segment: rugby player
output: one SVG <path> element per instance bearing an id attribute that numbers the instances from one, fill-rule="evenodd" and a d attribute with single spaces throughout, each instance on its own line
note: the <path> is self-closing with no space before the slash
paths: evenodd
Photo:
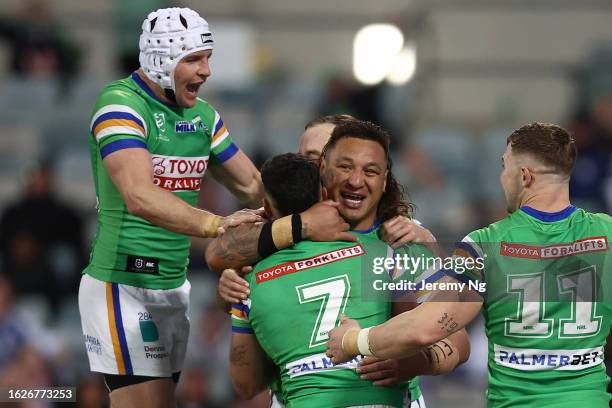
<path id="1" fill-rule="evenodd" d="M 486 283 L 487 292 L 479 291 L 477 285 L 460 290 L 432 293 L 432 300 L 377 326 L 361 329 L 358 321 L 347 319 L 330 333 L 327 355 L 336 363 L 347 361 L 359 354 L 388 358 L 413 355 L 468 324 L 482 308 L 489 342 L 489 381 L 487 395 L 489 407 L 539 407 L 573 408 L 579 406 L 607 407 L 611 396 L 606 390 L 608 379 L 603 361 L 603 352 L 612 322 L 612 311 L 610 299 L 612 261 L 609 247 L 612 234 L 612 219 L 611 215 L 590 213 L 571 205 L 569 197 L 569 179 L 578 154 L 574 140 L 561 126 L 543 123 L 531 123 L 516 130 L 509 136 L 502 160 L 501 184 L 504 191 L 509 215 L 502 220 L 467 235 L 456 248 L 455 255 L 464 259 L 483 260 L 483 268 L 470 268 L 464 273 L 446 270 L 448 282 Z"/>

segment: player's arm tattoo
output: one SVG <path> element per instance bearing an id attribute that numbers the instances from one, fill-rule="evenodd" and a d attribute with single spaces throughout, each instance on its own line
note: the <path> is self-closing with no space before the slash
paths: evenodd
<path id="1" fill-rule="evenodd" d="M 447 312 L 444 312 L 437 321 L 440 326 L 441 330 L 443 330 L 450 334 L 451 334 L 456 331 L 457 327 L 458 329 L 458 324 L 451 315 L 450 317 Z"/>
<path id="2" fill-rule="evenodd" d="M 229 268 L 238 268 L 254 264 L 260 260 L 258 252 L 258 239 L 264 224 L 262 223 L 249 223 L 247 224 L 242 224 L 236 227 L 230 228 L 211 242 L 207 251 L 207 261 L 212 269 L 219 271 Z"/>
<path id="3" fill-rule="evenodd" d="M 230 352 L 230 360 L 231 364 L 242 367 L 249 366 L 249 362 L 247 354 L 247 349 L 245 345 L 237 345 L 233 346 Z"/>

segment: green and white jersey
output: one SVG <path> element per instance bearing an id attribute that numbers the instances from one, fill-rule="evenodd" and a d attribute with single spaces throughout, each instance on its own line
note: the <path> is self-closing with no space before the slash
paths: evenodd
<path id="1" fill-rule="evenodd" d="M 125 202 L 110 178 L 102 160 L 113 152 L 128 148 L 145 148 L 151 154 L 154 182 L 158 186 L 169 191 L 193 206 L 197 205 L 197 197 L 202 178 L 210 162 L 222 163 L 232 157 L 238 151 L 219 115 L 207 102 L 199 99 L 193 108 L 182 108 L 163 104 L 137 74 L 133 73 L 130 77 L 110 83 L 101 92 L 96 101 L 91 120 L 89 141 L 94 180 L 98 203 L 98 225 L 89 264 L 83 272 L 100 280 L 153 289 L 169 289 L 181 286 L 185 280 L 190 242 L 189 237 L 155 226 L 143 219 L 128 213 Z"/>
<path id="2" fill-rule="evenodd" d="M 603 361 L 603 351 L 612 321 L 612 285 L 612 261 L 609 244 L 612 233 L 612 219 L 609 215 L 589 213 L 572 206 L 558 213 L 544 213 L 529 207 L 524 207 L 498 222 L 469 234 L 457 247 L 456 255 L 484 259 L 484 269 L 468 271 L 454 276 L 467 283 L 485 282 L 487 286 L 483 309 L 489 346 L 488 368 L 489 372 L 488 407 L 606 407 L 611 396 L 605 391 L 608 382 Z"/>
<path id="3" fill-rule="evenodd" d="M 335 367 L 324 354 L 329 330 L 339 325 L 342 313 L 357 320 L 363 328 L 385 322 L 390 316 L 391 306 L 388 292 L 371 293 L 364 299 L 365 287 L 372 287 L 374 279 L 391 280 L 388 273 L 378 275 L 371 273 L 375 257 L 392 257 L 393 251 L 374 234 L 356 234 L 359 242 L 302 242 L 289 249 L 283 250 L 259 262 L 247 277 L 251 291 L 250 299 L 241 305 L 232 305 L 232 331 L 242 333 L 254 333 L 263 350 L 281 370 L 281 398 L 288 407 L 342 407 L 358 405 L 381 404 L 402 407 L 406 386 L 376 387 L 369 381 L 361 380 L 354 370 L 362 356 Z M 421 245 L 409 245 L 404 251 L 421 252 L 428 250 Z"/>

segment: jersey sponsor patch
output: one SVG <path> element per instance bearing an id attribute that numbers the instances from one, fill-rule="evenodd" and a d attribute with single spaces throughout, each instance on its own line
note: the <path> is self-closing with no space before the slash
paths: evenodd
<path id="1" fill-rule="evenodd" d="M 332 363 L 331 358 L 327 357 L 325 353 L 320 353 L 287 363 L 285 367 L 290 378 L 298 377 L 299 376 L 343 369 L 348 369 L 355 370 L 359 362 L 363 357 L 359 355 L 347 362 L 336 365 Z"/>
<path id="2" fill-rule="evenodd" d="M 515 348 L 502 346 L 494 344 L 495 362 L 499 365 L 523 371 L 543 371 L 550 370 L 573 371 L 581 370 L 599 365 L 603 363 L 603 347 L 597 347 L 589 349 L 576 349 L 572 350 L 562 349 L 557 350 L 525 349 Z"/>
<path id="3" fill-rule="evenodd" d="M 193 123 L 186 121 L 175 121 L 175 132 L 178 133 L 191 133 L 196 132 L 196 125 Z"/>
<path id="4" fill-rule="evenodd" d="M 132 255 L 128 255 L 126 263 L 126 271 L 138 273 L 157 274 L 159 273 L 159 260 L 154 258 L 136 256 Z"/>
<path id="5" fill-rule="evenodd" d="M 278 278 L 285 275 L 305 270 L 330 263 L 357 256 L 361 256 L 365 254 L 365 251 L 361 245 L 359 244 L 351 247 L 335 250 L 304 259 L 293 262 L 288 262 L 260 271 L 256 273 L 256 283 L 261 283 Z"/>
<path id="6" fill-rule="evenodd" d="M 193 157 L 172 156 L 152 155 L 154 181 L 155 185 L 170 191 L 199 191 L 202 179 L 206 171 L 208 163 L 209 156 Z"/>
<path id="7" fill-rule="evenodd" d="M 500 249 L 500 255 L 509 257 L 533 259 L 553 259 L 580 254 L 607 251 L 609 247 L 608 239 L 605 235 L 600 237 L 591 237 L 570 243 L 550 245 L 548 246 L 533 246 L 515 243 L 511 243 L 501 242 Z"/>

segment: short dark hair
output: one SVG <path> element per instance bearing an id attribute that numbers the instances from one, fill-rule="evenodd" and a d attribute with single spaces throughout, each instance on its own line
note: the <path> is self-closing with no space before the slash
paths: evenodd
<path id="1" fill-rule="evenodd" d="M 410 218 L 414 210 L 414 205 L 405 199 L 405 193 L 404 188 L 395 178 L 392 172 L 392 160 L 390 154 L 390 136 L 386 131 L 376 124 L 369 122 L 354 119 L 356 120 L 346 121 L 340 124 L 335 127 L 328 142 L 324 147 L 322 153 L 323 160 L 329 152 L 334 149 L 339 141 L 346 138 L 355 138 L 373 141 L 378 143 L 384 149 L 388 172 L 386 183 L 386 189 L 381 198 L 377 211 L 377 217 L 384 222 L 398 215 L 406 216 Z"/>
<path id="2" fill-rule="evenodd" d="M 323 116 L 312 120 L 306 124 L 305 129 L 306 130 L 312 127 L 322 124 L 328 124 L 339 125 L 347 121 L 357 120 L 356 118 L 350 115 L 346 114 L 340 114 L 334 115 Z"/>
<path id="3" fill-rule="evenodd" d="M 574 140 L 565 129 L 555 124 L 534 122 L 523 126 L 513 132 L 507 139 L 507 144 L 512 147 L 512 152 L 518 154 L 530 154 L 545 165 L 552 167 L 554 171 L 568 177 L 571 173 L 575 164 L 577 156 L 577 148 Z"/>
<path id="4" fill-rule="evenodd" d="M 273 157 L 265 162 L 261 169 L 262 182 L 266 191 L 273 200 L 276 208 L 284 215 L 302 212 L 309 208 L 320 200 L 320 172 L 318 167 L 313 161 L 302 155 L 291 153 L 287 153 Z"/>

